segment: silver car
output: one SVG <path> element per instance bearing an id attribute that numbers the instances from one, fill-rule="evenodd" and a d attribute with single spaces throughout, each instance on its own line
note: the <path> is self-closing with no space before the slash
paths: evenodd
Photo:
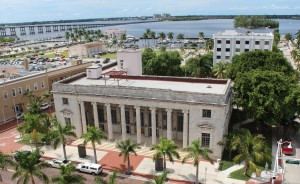
<path id="1" fill-rule="evenodd" d="M 71 164 L 71 161 L 67 160 L 62 160 L 54 159 L 50 161 L 48 161 L 48 164 L 52 165 L 50 166 L 56 168 L 60 168 L 61 165 L 66 166 L 69 164 Z"/>

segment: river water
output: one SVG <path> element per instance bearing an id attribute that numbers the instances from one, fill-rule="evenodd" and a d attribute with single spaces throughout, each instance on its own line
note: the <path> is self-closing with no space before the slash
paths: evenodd
<path id="1" fill-rule="evenodd" d="M 132 35 L 136 37 L 141 37 L 147 28 L 148 28 L 157 33 L 162 32 L 168 33 L 169 32 L 174 32 L 174 38 L 181 33 L 185 35 L 185 37 L 197 37 L 199 32 L 204 32 L 205 37 L 211 37 L 214 33 L 226 30 L 236 30 L 240 32 L 244 32 L 248 31 L 255 32 L 272 32 L 273 29 L 264 28 L 258 29 L 248 29 L 234 28 L 234 19 L 213 19 L 211 20 L 185 21 L 170 21 L 147 23 L 135 24 L 131 24 L 116 26 L 112 26 L 100 28 L 95 28 L 94 30 L 100 29 L 102 31 L 109 29 L 125 29 L 127 34 Z M 287 33 L 291 33 L 294 37 L 296 32 L 300 29 L 300 20 L 278 19 L 280 27 L 279 28 L 282 35 Z M 47 38 L 57 36 L 64 36 L 65 32 L 63 31 L 52 33 L 46 33 L 39 35 L 31 35 L 21 36 L 22 39 L 26 39 L 31 40 L 36 39 Z"/>

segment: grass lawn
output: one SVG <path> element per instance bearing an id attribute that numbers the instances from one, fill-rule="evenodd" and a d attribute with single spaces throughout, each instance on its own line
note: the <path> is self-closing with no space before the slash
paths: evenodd
<path id="1" fill-rule="evenodd" d="M 104 58 L 117 59 L 117 53 L 107 53 L 107 54 L 100 56 L 100 58 Z"/>
<path id="2" fill-rule="evenodd" d="M 66 58 L 70 57 L 69 56 L 69 54 L 67 50 L 66 50 L 61 53 L 60 54 Z"/>
<path id="3" fill-rule="evenodd" d="M 220 171 L 223 171 L 235 165 L 232 161 L 222 160 L 219 168 Z"/>
<path id="4" fill-rule="evenodd" d="M 235 179 L 246 181 L 250 179 L 250 177 L 244 175 L 245 169 L 243 168 L 238 170 L 237 170 L 231 173 L 230 173 L 229 177 Z M 249 176 L 250 175 L 252 175 L 252 173 L 255 172 L 250 169 L 248 171 Z M 259 170 L 262 171 L 265 169 L 262 167 L 258 167 Z"/>
<path id="5" fill-rule="evenodd" d="M 56 57 L 54 53 L 50 53 L 52 54 L 42 55 L 41 58 L 52 58 Z"/>
<path id="6" fill-rule="evenodd" d="M 32 134 L 24 134 L 23 137 L 23 139 L 21 139 L 17 142 L 19 143 L 29 145 L 34 145 L 30 143 L 31 135 Z M 44 134 L 38 133 L 38 135 L 39 141 L 37 142 L 43 142 L 41 140 L 44 136 Z"/>

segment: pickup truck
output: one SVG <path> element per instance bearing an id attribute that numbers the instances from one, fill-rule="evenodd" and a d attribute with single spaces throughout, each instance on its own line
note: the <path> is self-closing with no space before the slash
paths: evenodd
<path id="1" fill-rule="evenodd" d="M 79 172 L 83 172 L 92 174 L 94 175 L 102 173 L 103 170 L 101 165 L 100 164 L 88 163 L 81 163 L 77 165 L 75 169 Z"/>

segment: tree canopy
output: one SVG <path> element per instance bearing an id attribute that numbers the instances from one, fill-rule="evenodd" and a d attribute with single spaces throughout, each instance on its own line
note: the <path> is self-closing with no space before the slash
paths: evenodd
<path id="1" fill-rule="evenodd" d="M 234 80 L 237 77 L 238 73 L 244 73 L 250 71 L 254 69 L 262 70 L 266 70 L 285 73 L 285 75 L 290 77 L 293 82 L 297 81 L 298 76 L 297 72 L 293 69 L 291 65 L 284 56 L 280 53 L 268 51 L 257 50 L 257 51 L 246 52 L 241 54 L 242 55 L 237 55 L 233 57 L 232 64 L 229 70 L 229 77 Z"/>
<path id="2" fill-rule="evenodd" d="M 274 20 L 269 19 L 264 16 L 245 16 L 241 15 L 243 16 L 236 16 L 234 19 L 234 26 L 236 27 L 253 28 L 265 27 L 274 28 L 278 28 L 279 26 L 279 22 Z"/>
<path id="3" fill-rule="evenodd" d="M 143 72 L 144 75 L 150 75 L 171 76 L 179 76 L 183 73 L 180 67 L 181 63 L 181 58 L 178 52 L 176 51 L 169 52 L 165 51 L 161 51 L 160 53 L 156 53 L 150 48 L 146 48 L 142 54 Z"/>
<path id="4" fill-rule="evenodd" d="M 209 76 L 212 72 L 213 58 L 213 54 L 211 53 L 207 53 L 209 54 L 199 55 L 194 58 L 189 58 L 186 62 L 186 70 L 187 76 L 200 77 L 205 77 Z"/>
<path id="5" fill-rule="evenodd" d="M 290 92 L 294 85 L 290 82 L 289 78 L 285 76 L 283 72 L 267 71 L 256 70 L 252 70 L 244 73 L 238 73 L 237 78 L 236 76 L 234 87 L 235 92 L 234 102 L 238 105 L 242 107 L 250 116 L 259 121 L 271 125 L 276 125 L 284 119 L 291 119 L 296 110 L 293 107 L 293 103 L 290 102 L 295 100 L 290 97 Z"/>

